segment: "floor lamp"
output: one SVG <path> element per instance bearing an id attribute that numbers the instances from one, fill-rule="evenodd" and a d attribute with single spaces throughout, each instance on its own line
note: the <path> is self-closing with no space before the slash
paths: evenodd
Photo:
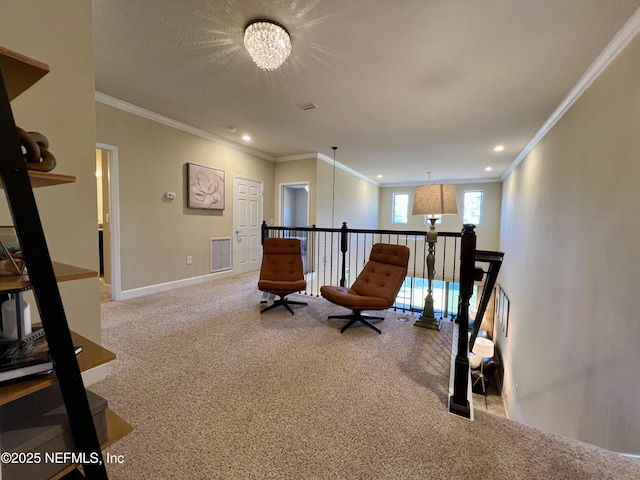
<path id="1" fill-rule="evenodd" d="M 481 381 L 483 391 L 485 398 L 485 408 L 488 408 L 486 385 L 484 371 L 484 358 L 492 358 L 494 355 L 494 343 L 492 340 L 482 337 L 477 337 L 472 350 L 472 352 L 481 357 L 480 368 L 480 372 L 473 384 L 474 386 L 479 381 Z"/>
<path id="2" fill-rule="evenodd" d="M 428 253 L 426 260 L 427 266 L 428 288 L 422 315 L 413 325 L 421 327 L 440 330 L 442 321 L 435 318 L 432 290 L 435 268 L 435 243 L 437 243 L 437 233 L 435 227 L 438 215 L 457 214 L 456 185 L 435 184 L 431 185 L 415 187 L 412 215 L 429 215 L 430 226 L 427 233 Z"/>

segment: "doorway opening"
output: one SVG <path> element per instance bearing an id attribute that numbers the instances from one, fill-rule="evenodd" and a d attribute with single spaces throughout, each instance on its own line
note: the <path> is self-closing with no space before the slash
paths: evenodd
<path id="1" fill-rule="evenodd" d="M 309 182 L 299 182 L 297 183 L 291 183 L 281 184 L 281 196 L 280 200 L 281 210 L 281 226 L 290 227 L 305 227 L 309 225 Z"/>
<path id="2" fill-rule="evenodd" d="M 280 184 L 280 219 L 281 226 L 288 227 L 305 227 L 309 226 L 309 182 L 297 182 Z M 309 260 L 307 253 L 309 246 L 309 232 L 305 231 L 292 232 L 292 234 L 300 240 L 302 252 L 303 266 L 305 274 L 313 271 L 312 264 Z"/>
<path id="3" fill-rule="evenodd" d="M 100 290 L 102 302 L 121 299 L 120 272 L 119 229 L 118 214 L 119 210 L 117 190 L 117 147 L 104 144 L 96 144 L 96 177 L 97 199 L 97 237 L 99 254 Z"/>

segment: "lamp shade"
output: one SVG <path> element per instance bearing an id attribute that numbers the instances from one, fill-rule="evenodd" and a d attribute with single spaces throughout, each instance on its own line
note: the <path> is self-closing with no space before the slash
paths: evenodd
<path id="1" fill-rule="evenodd" d="M 434 185 L 420 186 L 415 188 L 412 215 L 430 215 L 457 214 L 456 190 L 455 185 L 443 184 L 432 184 Z"/>
<path id="2" fill-rule="evenodd" d="M 492 340 L 482 337 L 478 337 L 475 341 L 472 351 L 473 353 L 482 357 L 489 357 L 489 358 L 494 356 L 494 343 Z"/>

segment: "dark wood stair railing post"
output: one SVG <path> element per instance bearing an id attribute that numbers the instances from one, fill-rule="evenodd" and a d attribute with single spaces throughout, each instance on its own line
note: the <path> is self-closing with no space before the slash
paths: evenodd
<path id="1" fill-rule="evenodd" d="M 476 225 L 464 224 L 461 237 L 460 270 L 460 285 L 458 315 L 458 337 L 457 352 L 454 365 L 454 372 L 453 393 L 449 401 L 449 412 L 470 419 L 471 413 L 468 397 L 469 364 L 468 355 L 469 350 L 468 343 L 469 308 L 471 298 L 473 291 L 475 268 L 476 235 L 474 230 Z"/>

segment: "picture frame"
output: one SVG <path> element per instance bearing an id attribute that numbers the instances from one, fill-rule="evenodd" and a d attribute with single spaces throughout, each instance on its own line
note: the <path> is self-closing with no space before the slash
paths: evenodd
<path id="1" fill-rule="evenodd" d="M 21 247 L 14 226 L 0 226 L 0 276 L 19 276 L 24 274 L 26 265 L 23 259 Z"/>
<path id="2" fill-rule="evenodd" d="M 498 326 L 500 327 L 501 331 L 505 338 L 508 337 L 509 327 L 509 318 L 510 302 L 508 297 L 505 292 L 500 285 L 496 285 L 495 306 L 495 317 L 497 321 Z"/>
<path id="3" fill-rule="evenodd" d="M 510 305 L 510 301 L 504 290 L 502 290 L 503 294 L 502 309 L 502 315 L 504 323 L 504 332 L 505 338 L 508 337 L 509 329 L 509 317 Z"/>
<path id="4" fill-rule="evenodd" d="M 187 208 L 195 209 L 216 210 L 225 210 L 225 171 L 191 163 L 187 163 Z"/>

